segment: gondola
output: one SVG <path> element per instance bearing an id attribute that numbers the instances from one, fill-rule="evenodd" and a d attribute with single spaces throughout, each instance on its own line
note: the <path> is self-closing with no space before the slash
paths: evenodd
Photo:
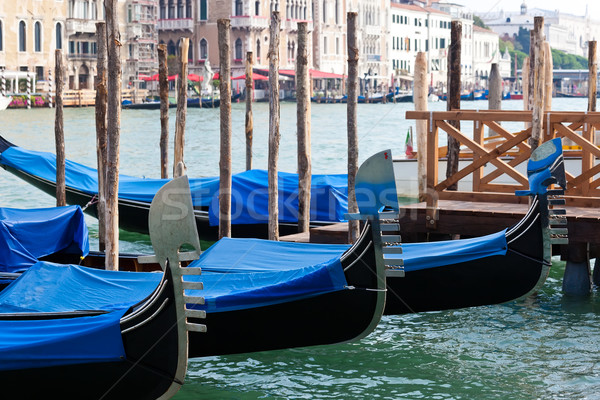
<path id="1" fill-rule="evenodd" d="M 164 274 L 153 274 L 151 280 L 137 273 L 91 269 L 74 265 L 66 266 L 41 261 L 36 263 L 0 293 L 0 381 L 4 398 L 45 398 L 49 395 L 63 399 L 99 398 L 106 399 L 166 399 L 172 397 L 183 384 L 187 367 L 188 330 L 203 331 L 206 326 L 187 322 L 186 315 L 202 316 L 185 308 L 182 278 L 185 271 L 171 255 L 178 252 L 177 246 L 174 251 L 163 251 Z M 198 290 L 200 284 L 190 286 Z"/>
<path id="2" fill-rule="evenodd" d="M 399 242 L 399 236 L 384 237 L 383 241 L 388 243 L 383 249 L 388 267 L 386 274 L 388 291 L 385 314 L 401 314 L 426 311 L 434 311 L 502 303 L 524 297 L 538 289 L 545 281 L 550 269 L 552 244 L 567 244 L 567 235 L 565 210 L 552 207 L 566 203 L 562 197 L 566 184 L 562 147 L 560 139 L 554 139 L 543 144 L 534 151 L 528 163 L 529 191 L 518 191 L 517 195 L 531 196 L 530 208 L 522 220 L 514 226 L 497 233 L 477 238 L 425 243 L 407 243 L 397 246 L 392 242 Z M 386 230 L 402 230 L 398 225 L 398 217 L 393 212 L 388 215 L 390 224 L 386 226 Z M 394 256 L 401 246 L 402 262 L 394 262 Z M 551 184 L 558 184 L 559 189 L 547 189 Z"/>
<path id="3" fill-rule="evenodd" d="M 264 238 L 268 237 L 268 172 L 263 170 L 251 170 L 232 175 L 232 236 L 237 237 L 249 237 Z M 30 151 L 14 145 L 0 136 L 0 166 L 52 196 L 56 196 L 55 179 L 55 156 L 50 153 Z M 120 175 L 119 200 L 120 228 L 148 234 L 148 211 L 153 197 L 157 190 L 169 180 L 162 179 L 145 179 Z M 342 221 L 347 210 L 347 175 L 313 175 L 311 193 L 311 226 L 320 226 Z M 197 227 L 202 239 L 216 240 L 218 236 L 218 196 L 219 182 L 218 177 L 190 179 Z M 66 197 L 67 203 L 81 206 L 88 215 L 97 216 L 97 170 L 68 160 L 66 166 Z M 286 206 L 279 210 L 280 235 L 297 233 L 297 206 L 298 174 L 279 172 L 279 203 Z"/>
<path id="4" fill-rule="evenodd" d="M 377 219 L 375 215 L 363 225 L 361 235 L 353 246 L 273 242 L 259 239 L 222 239 L 185 267 L 184 283 L 193 285 L 202 282 L 203 291 L 187 290 L 185 299 L 203 297 L 203 304 L 188 305 L 189 312 L 195 312 L 206 319 L 189 318 L 192 323 L 206 322 L 209 329 L 205 332 L 190 332 L 189 357 L 198 357 L 250 352 L 346 342 L 367 336 L 377 326 L 385 306 L 385 274 Z M 150 237 L 156 253 L 161 255 L 160 244 L 171 239 L 173 234 L 182 236 L 176 243 L 189 243 L 196 249 L 200 248 L 195 226 L 182 227 L 175 218 L 164 218 L 165 210 L 149 214 Z M 182 197 L 183 190 L 171 190 L 177 179 L 162 187 L 156 197 L 169 192 L 169 202 L 179 212 L 177 205 L 186 203 Z M 375 175 L 373 167 L 366 163 L 359 169 L 358 180 Z M 157 258 L 140 256 L 137 261 L 147 268 L 156 265 Z M 392 172 L 385 175 L 393 178 L 391 159 L 382 153 L 372 157 L 384 159 L 385 167 Z M 95 268 L 103 268 L 104 261 L 100 255 L 89 257 Z M 138 272 L 139 280 L 158 280 L 157 274 Z M 69 261 L 63 255 L 53 261 Z"/>
<path id="5" fill-rule="evenodd" d="M 220 107 L 220 99 L 210 98 L 205 98 L 196 97 L 192 98 L 188 98 L 187 101 L 187 107 L 208 108 L 216 108 Z M 233 101 L 233 97 L 232 95 L 232 99 Z"/>
<path id="6" fill-rule="evenodd" d="M 89 252 L 89 235 L 82 210 L 78 205 L 52 208 L 30 209 L 0 208 L 0 290 L 13 281 L 16 274 L 25 270 L 37 262 L 47 257 L 57 257 L 63 255 L 75 260 L 86 257 Z"/>

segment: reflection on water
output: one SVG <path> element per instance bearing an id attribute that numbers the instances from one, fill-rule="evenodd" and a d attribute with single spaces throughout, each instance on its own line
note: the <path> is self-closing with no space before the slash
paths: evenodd
<path id="1" fill-rule="evenodd" d="M 533 298 L 504 305 L 410 315 L 385 317 L 374 333 L 356 343 L 191 360 L 186 384 L 175 399 L 278 399 L 314 398 L 333 399 L 591 399 L 600 397 L 599 357 L 600 339 L 600 302 L 595 292 L 587 298 L 565 298 L 560 292 L 564 263 L 556 261 L 545 285 Z M 131 175 L 157 177 L 159 173 L 159 111 L 124 110 L 122 116 L 121 145 L 121 171 Z M 344 105 L 315 104 L 312 108 L 312 152 L 314 173 L 341 173 L 346 169 L 346 110 Z M 411 104 L 363 105 L 358 106 L 361 161 L 385 147 L 390 148 L 397 156 L 403 153 L 406 133 L 414 121 L 405 121 L 404 114 Z M 185 158 L 190 176 L 218 175 L 219 109 L 189 109 L 187 119 Z M 15 143 L 35 150 L 54 151 L 54 110 L 8 110 L 0 113 L 0 133 Z M 94 109 L 65 109 L 66 154 L 68 158 L 89 165 L 95 165 Z M 0 207 L 45 207 L 55 205 L 53 199 L 0 169 Z M 280 170 L 296 171 L 295 104 L 282 103 Z M 255 103 L 254 162 L 256 168 L 267 168 L 268 104 Z M 244 104 L 233 104 L 233 166 L 235 172 L 243 170 L 245 163 Z M 151 253 L 149 236 L 121 231 L 121 251 Z M 582 99 L 554 99 L 553 109 L 584 111 L 587 103 Z M 91 248 L 97 248 L 97 221 L 86 215 L 91 234 Z M 463 109 L 486 109 L 487 102 L 462 102 Z M 504 101 L 504 109 L 522 110 L 522 101 Z M 434 110 L 445 110 L 446 104 L 429 103 Z M 174 131 L 175 114 L 170 113 L 171 136 Z"/>

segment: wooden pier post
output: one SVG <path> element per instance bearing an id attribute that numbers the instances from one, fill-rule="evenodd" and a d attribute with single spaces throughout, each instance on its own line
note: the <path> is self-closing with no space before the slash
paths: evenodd
<path id="1" fill-rule="evenodd" d="M 305 232 L 309 231 L 310 217 L 311 187 L 311 132 L 310 127 L 311 104 L 309 96 L 308 37 L 308 31 L 307 22 L 298 22 L 298 38 L 297 61 L 296 84 L 297 90 L 296 94 L 297 100 L 297 136 L 298 172 L 299 176 L 298 229 L 299 232 Z"/>
<path id="2" fill-rule="evenodd" d="M 218 30 L 219 56 L 220 67 L 219 66 L 220 112 L 220 155 L 219 168 L 220 172 L 219 191 L 219 238 L 226 237 L 231 237 L 231 194 L 232 182 L 231 159 L 231 139 L 232 135 L 231 120 L 231 99 L 230 60 L 231 55 L 230 46 L 230 35 L 231 27 L 229 19 L 221 19 L 217 20 Z"/>
<path id="3" fill-rule="evenodd" d="M 589 258 L 589 251 L 587 243 L 570 243 L 567 248 L 567 258 L 563 280 L 562 288 L 564 294 L 576 296 L 584 296 L 589 294 L 591 290 L 591 278 Z"/>
<path id="4" fill-rule="evenodd" d="M 419 202 L 424 201 L 427 191 L 427 122 L 426 120 L 416 120 L 417 152 Z M 419 52 L 416 57 L 414 73 L 414 82 L 413 99 L 416 111 L 428 111 L 427 64 L 426 52 Z"/>
<path id="5" fill-rule="evenodd" d="M 65 157 L 64 128 L 63 105 L 63 100 L 62 96 L 63 88 L 63 81 L 64 71 L 62 59 L 62 50 L 58 49 L 55 52 L 55 71 L 57 84 L 55 116 L 55 135 L 56 157 L 56 206 L 66 206 L 66 193 L 65 170 L 65 166 L 66 162 Z"/>
<path id="6" fill-rule="evenodd" d="M 544 111 L 551 111 L 552 107 L 553 87 L 554 89 L 553 78 L 553 61 L 552 57 L 551 48 L 549 42 L 545 41 L 544 44 L 544 52 L 545 60 L 544 65 L 545 69 L 544 76 L 545 81 L 544 98 Z"/>
<path id="7" fill-rule="evenodd" d="M 180 173 L 185 174 L 184 150 L 185 140 L 185 133 L 187 106 L 187 80 L 188 62 L 189 38 L 181 38 L 180 47 L 180 71 L 178 79 L 177 111 L 176 116 L 174 151 L 173 178 L 178 178 Z"/>
<path id="8" fill-rule="evenodd" d="M 588 82 L 588 107 L 587 111 L 590 112 L 596 111 L 597 93 L 597 41 L 589 41 L 588 62 L 589 75 Z"/>
<path id="9" fill-rule="evenodd" d="M 497 63 L 493 63 L 491 66 L 489 81 L 488 107 L 489 110 L 501 110 L 502 94 L 502 79 L 500 75 Z"/>
<path id="10" fill-rule="evenodd" d="M 355 189 L 356 175 L 358 171 L 358 145 L 357 122 L 358 82 L 358 72 L 359 50 L 357 37 L 358 19 L 358 14 L 355 12 L 347 12 L 348 78 L 347 119 L 348 153 L 348 213 L 355 213 L 359 212 L 357 204 Z M 354 243 L 359 235 L 359 226 L 358 221 L 349 220 L 348 223 L 348 243 Z"/>
<path id="11" fill-rule="evenodd" d="M 252 109 L 253 93 L 253 52 L 247 52 L 246 57 L 245 79 L 246 97 L 245 131 L 246 143 L 246 170 L 252 170 L 252 152 L 253 130 L 253 113 Z"/>
<path id="12" fill-rule="evenodd" d="M 269 195 L 268 208 L 269 212 L 268 227 L 268 236 L 269 240 L 279 240 L 278 211 L 278 161 L 280 137 L 280 116 L 279 81 L 279 57 L 280 29 L 281 19 L 278 11 L 273 11 L 271 18 L 269 51 L 268 55 L 269 59 L 269 84 L 270 90 L 269 113 L 269 143 L 268 166 L 268 191 Z"/>
<path id="13" fill-rule="evenodd" d="M 167 46 L 164 44 L 159 44 L 158 47 L 159 71 L 159 84 L 160 108 L 160 114 L 161 132 L 159 146 L 160 144 L 160 164 L 161 178 L 164 179 L 168 178 L 168 153 L 169 131 L 168 119 L 169 117 L 169 99 L 167 56 Z"/>
<path id="14" fill-rule="evenodd" d="M 461 74 L 461 57 L 462 35 L 462 22 L 455 20 L 451 22 L 451 30 L 450 47 L 448 55 L 448 79 L 447 102 L 447 111 L 460 110 Z M 456 139 L 448 134 L 448 144 L 446 178 L 453 175 L 458 171 L 460 144 Z M 460 131 L 460 121 L 448 121 L 448 123 Z M 457 190 L 458 186 L 456 183 L 448 187 L 448 190 Z"/>
<path id="15" fill-rule="evenodd" d="M 105 268 L 115 270 L 119 269 L 119 218 L 118 201 L 119 167 L 120 126 L 121 112 L 121 59 L 120 54 L 121 40 L 118 28 L 117 5 L 117 0 L 105 0 L 107 31 L 107 61 L 108 69 L 107 80 L 108 84 L 107 119 L 107 154 L 106 193 L 106 249 Z"/>
<path id="16" fill-rule="evenodd" d="M 534 30 L 531 37 L 532 48 L 530 50 L 531 58 L 535 62 L 529 67 L 533 67 L 533 71 L 530 71 L 530 79 L 533 75 L 533 86 L 531 81 L 529 87 L 533 87 L 533 92 L 529 95 L 534 97 L 528 100 L 532 106 L 532 126 L 531 137 L 529 143 L 531 147 L 531 151 L 535 150 L 541 142 L 543 130 L 544 97 L 545 81 L 544 77 L 545 71 L 544 63 L 545 59 L 544 42 L 543 34 L 544 18 L 537 15 L 534 19 Z"/>
<path id="17" fill-rule="evenodd" d="M 522 83 L 523 105 L 523 110 L 528 111 L 530 110 L 529 105 L 529 73 L 530 67 L 529 57 L 525 57 L 522 67 Z M 531 124 L 525 123 L 526 128 Z"/>
<path id="18" fill-rule="evenodd" d="M 97 74 L 96 89 L 95 110 L 96 132 L 97 160 L 98 182 L 98 201 L 97 206 L 99 246 L 99 251 L 105 251 L 106 229 L 106 224 L 105 213 L 106 201 L 105 196 L 106 190 L 105 186 L 107 154 L 107 120 L 106 116 L 107 112 L 107 66 L 106 61 L 107 55 L 106 26 L 105 22 L 97 22 L 96 27 L 97 55 Z"/>

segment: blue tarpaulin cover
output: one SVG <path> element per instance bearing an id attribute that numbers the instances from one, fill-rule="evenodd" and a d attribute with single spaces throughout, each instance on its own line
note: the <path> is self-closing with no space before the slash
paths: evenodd
<path id="1" fill-rule="evenodd" d="M 0 208 L 0 272 L 14 272 L 28 267 L 37 262 L 38 258 L 61 251 L 65 251 L 86 256 L 89 251 L 88 231 L 85 224 L 83 212 L 79 206 L 60 207 L 39 209 L 26 209 Z"/>
<path id="2" fill-rule="evenodd" d="M 193 295 L 205 297 L 206 304 L 193 306 L 211 313 L 250 308 L 286 302 L 344 289 L 346 282 L 340 260 L 341 255 L 347 250 L 348 245 L 329 245 L 279 242 L 255 239 L 237 239 L 223 238 L 201 255 L 200 259 L 190 264 L 189 268 L 202 267 L 202 276 L 185 276 L 185 280 L 196 280 L 204 282 L 204 291 L 189 291 Z"/>
<path id="3" fill-rule="evenodd" d="M 443 241 L 415 243 L 407 243 L 401 245 L 405 271 L 411 271 L 439 267 L 447 265 L 456 264 L 496 255 L 505 255 L 507 250 L 506 235 L 506 229 L 499 232 L 485 236 L 467 239 Z"/>
<path id="4" fill-rule="evenodd" d="M 0 293 L 0 313 L 45 312 L 61 312 L 79 310 L 106 310 L 107 314 L 96 316 L 65 319 L 46 320 L 0 321 L 0 370 L 31 368 L 92 362 L 117 361 L 125 355 L 120 332 L 119 320 L 128 308 L 146 298 L 157 286 L 163 274 L 126 272 L 98 270 L 77 266 L 66 266 L 44 262 L 38 262 L 31 267 L 17 280 Z"/>
<path id="5" fill-rule="evenodd" d="M 268 219 L 267 205 L 268 201 L 268 176 L 265 170 L 251 170 L 232 175 L 232 224 L 266 223 Z M 313 175 L 311 187 L 311 220 L 317 221 L 334 222 L 343 221 L 347 208 L 347 175 Z M 28 150 L 15 146 L 7 149 L 0 155 L 0 163 L 52 182 L 56 182 L 55 154 Z M 209 222 L 213 225 L 218 225 L 218 200 L 219 178 L 215 177 L 189 179 L 194 207 L 209 207 Z M 140 178 L 124 175 L 119 175 L 119 198 L 150 203 L 156 192 L 169 180 Z M 298 194 L 298 174 L 280 172 L 278 177 L 280 217 L 281 222 L 297 222 Z M 97 193 L 97 170 L 67 159 L 66 164 L 66 185 L 70 187 L 92 195 Z"/>

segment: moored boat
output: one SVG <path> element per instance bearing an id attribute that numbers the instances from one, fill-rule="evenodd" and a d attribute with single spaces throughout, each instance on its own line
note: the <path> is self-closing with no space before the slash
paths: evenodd
<path id="1" fill-rule="evenodd" d="M 439 242 L 402 244 L 402 262 L 388 268 L 386 273 L 388 292 L 385 314 L 398 314 L 459 308 L 502 303 L 526 296 L 540 287 L 547 277 L 551 264 L 551 249 L 553 244 L 565 244 L 567 240 L 565 209 L 550 209 L 550 206 L 564 204 L 563 196 L 566 185 L 561 139 L 555 139 L 541 145 L 533 153 L 528 164 L 530 191 L 517 193 L 531 197 L 530 207 L 524 218 L 514 226 L 484 237 Z M 391 238 L 383 250 L 389 265 L 394 264 L 395 242 L 399 242 L 399 237 Z M 397 216 L 390 212 L 390 224 L 386 229 L 401 231 L 397 223 Z M 561 189 L 547 189 L 551 184 L 558 184 Z"/>
<path id="2" fill-rule="evenodd" d="M 137 273 L 98 270 L 73 265 L 67 266 L 38 261 L 0 293 L 0 382 L 3 387 L 3 395 L 8 398 L 45 398 L 49 393 L 62 399 L 99 398 L 108 399 L 168 399 L 178 391 L 184 381 L 187 367 L 187 350 L 188 330 L 203 331 L 205 326 L 186 322 L 188 314 L 202 317 L 196 312 L 186 310 L 183 291 L 188 286 L 182 283 L 183 270 L 173 257 L 161 258 L 165 271 L 148 279 Z M 173 252 L 178 253 L 179 243 Z M 199 283 L 190 287 L 199 288 Z"/>

